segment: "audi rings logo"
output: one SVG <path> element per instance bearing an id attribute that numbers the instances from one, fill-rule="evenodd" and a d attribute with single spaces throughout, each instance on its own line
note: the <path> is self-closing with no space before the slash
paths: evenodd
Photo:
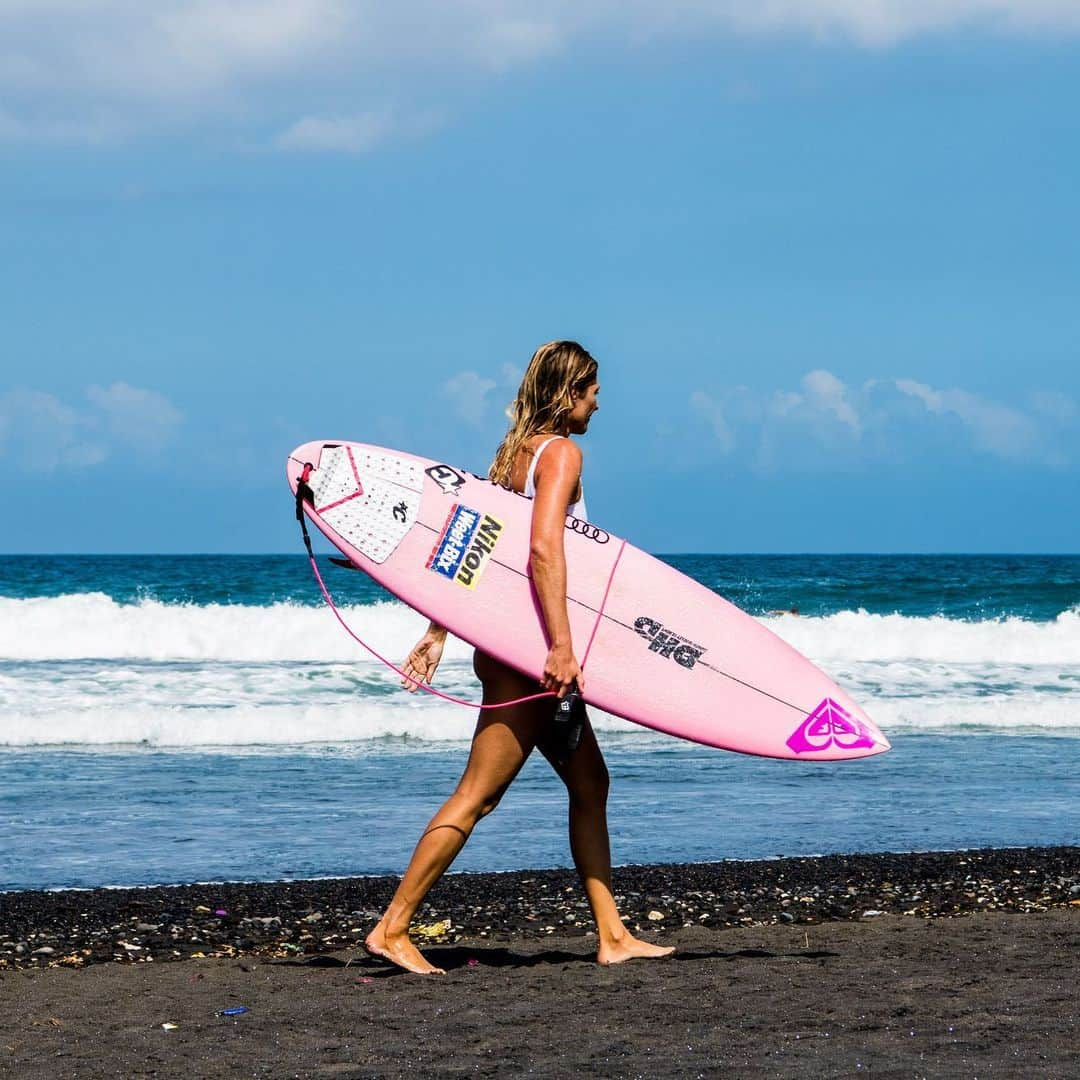
<path id="1" fill-rule="evenodd" d="M 607 532 L 588 522 L 568 515 L 566 519 L 566 528 L 599 544 L 606 544 L 611 539 Z"/>

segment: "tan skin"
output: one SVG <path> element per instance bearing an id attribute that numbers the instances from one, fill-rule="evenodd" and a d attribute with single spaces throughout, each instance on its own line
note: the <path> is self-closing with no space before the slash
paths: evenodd
<path id="1" fill-rule="evenodd" d="M 675 951 L 636 939 L 621 921 L 612 893 L 610 851 L 606 815 L 608 772 L 590 724 L 586 724 L 579 747 L 565 762 L 544 742 L 551 729 L 552 707 L 550 698 L 481 712 L 465 771 L 455 791 L 434 816 L 419 841 L 394 898 L 365 943 L 368 951 L 416 974 L 444 974 L 424 957 L 407 935 L 412 919 L 427 893 L 452 862 L 479 820 L 495 808 L 535 747 L 541 751 L 568 788 L 571 851 L 597 926 L 599 963 L 607 965 L 642 957 L 661 958 Z M 582 690 L 586 682 L 572 644 L 566 601 L 566 569 L 563 545 L 566 507 L 580 495 L 581 451 L 569 438 L 551 443 L 537 463 L 531 533 L 531 574 L 547 627 L 550 645 L 541 683 L 561 699 L 576 681 Z M 473 667 L 482 684 L 485 705 L 508 701 L 535 693 L 536 682 L 477 649 Z M 598 384 L 594 383 L 575 399 L 565 431 L 537 434 L 514 462 L 513 489 L 523 492 L 531 453 L 552 434 L 584 434 L 597 407 Z M 406 660 L 404 686 L 414 693 L 420 681 L 431 683 L 442 655 L 446 631 L 433 623 Z"/>

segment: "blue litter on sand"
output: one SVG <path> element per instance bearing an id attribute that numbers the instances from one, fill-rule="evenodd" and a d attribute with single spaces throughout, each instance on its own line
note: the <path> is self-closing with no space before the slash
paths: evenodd
<path id="1" fill-rule="evenodd" d="M 245 1006 L 237 1006 L 224 1009 L 219 1012 L 219 1016 L 227 1017 L 236 1016 L 245 1013 L 250 1010 Z"/>

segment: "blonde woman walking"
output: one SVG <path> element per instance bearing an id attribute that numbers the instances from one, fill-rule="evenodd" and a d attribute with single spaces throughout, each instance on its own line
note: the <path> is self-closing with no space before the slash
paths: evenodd
<path id="1" fill-rule="evenodd" d="M 610 850 L 606 814 L 608 772 L 590 724 L 586 720 L 579 747 L 570 754 L 554 739 L 552 700 L 542 699 L 480 712 L 465 771 L 457 787 L 424 830 L 393 899 L 364 944 L 369 952 L 416 974 L 443 974 L 421 954 L 408 936 L 409 925 L 424 897 L 456 857 L 479 820 L 493 810 L 535 747 L 541 751 L 568 788 L 571 851 L 598 929 L 598 963 L 613 964 L 640 957 L 663 957 L 675 951 L 636 939 L 623 924 L 612 895 Z M 533 498 L 530 571 L 550 641 L 541 684 L 561 699 L 575 686 L 584 691 L 585 681 L 571 638 L 566 599 L 566 569 L 563 541 L 566 515 L 587 519 L 581 482 L 582 454 L 570 435 L 584 435 L 598 406 L 597 362 L 575 341 L 555 341 L 542 346 L 533 354 L 511 409 L 512 423 L 488 473 L 491 480 Z M 512 701 L 535 692 L 535 682 L 477 648 L 473 662 L 486 705 Z M 420 682 L 431 683 L 442 655 L 447 630 L 432 623 L 404 662 L 405 687 L 414 693 Z"/>

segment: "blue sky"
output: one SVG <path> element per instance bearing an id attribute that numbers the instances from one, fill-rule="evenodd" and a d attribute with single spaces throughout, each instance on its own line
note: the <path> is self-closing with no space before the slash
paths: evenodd
<path id="1" fill-rule="evenodd" d="M 5 298 L 0 375 L 0 459 L 10 488 L 2 548 L 22 552 L 297 551 L 283 468 L 285 453 L 308 438 L 350 438 L 395 446 L 483 471 L 505 427 L 504 408 L 535 345 L 558 336 L 580 339 L 601 362 L 602 408 L 583 444 L 590 512 L 607 527 L 654 551 L 1078 551 L 1080 468 L 1080 4 L 1012 0 L 912 3 L 783 0 L 752 16 L 735 3 L 545 5 L 506 2 L 365 4 L 325 0 L 184 2 L 42 0 L 0 6 L 0 288 Z"/>

